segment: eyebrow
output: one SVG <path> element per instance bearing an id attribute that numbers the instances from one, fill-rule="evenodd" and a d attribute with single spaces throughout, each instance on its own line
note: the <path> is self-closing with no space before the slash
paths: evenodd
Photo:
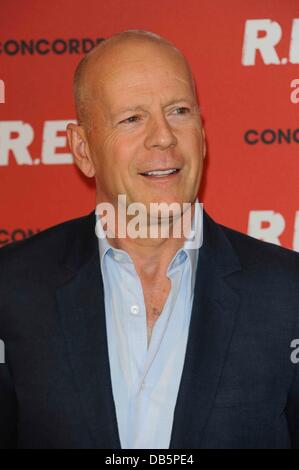
<path id="1" fill-rule="evenodd" d="M 114 118 L 123 113 L 128 112 L 136 112 L 136 111 L 144 109 L 146 106 L 145 104 L 140 104 L 133 107 L 129 106 L 124 106 L 126 107 L 121 108 L 114 113 L 113 112 L 113 116 Z M 180 98 L 171 100 L 164 105 L 163 108 L 166 108 L 170 106 L 171 105 L 177 104 L 183 102 L 187 102 L 191 104 L 191 102 L 194 102 L 188 98 L 184 97 Z"/>

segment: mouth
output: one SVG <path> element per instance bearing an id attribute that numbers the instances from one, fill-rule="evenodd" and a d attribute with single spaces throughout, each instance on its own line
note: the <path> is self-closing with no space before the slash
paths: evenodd
<path id="1" fill-rule="evenodd" d="M 179 168 L 169 168 L 167 169 L 159 169 L 147 171 L 148 172 L 139 173 L 140 175 L 152 180 L 157 179 L 167 179 L 171 178 L 172 179 L 177 175 L 178 175 L 181 169 Z"/>

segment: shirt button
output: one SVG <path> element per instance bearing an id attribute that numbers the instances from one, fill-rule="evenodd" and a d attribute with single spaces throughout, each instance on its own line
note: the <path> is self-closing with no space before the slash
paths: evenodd
<path id="1" fill-rule="evenodd" d="M 132 314 L 135 315 L 137 315 L 139 312 L 139 307 L 138 305 L 134 305 L 130 307 L 132 308 L 130 309 Z"/>
<path id="2" fill-rule="evenodd" d="M 114 258 L 116 261 L 120 261 L 122 259 L 122 255 L 119 253 L 114 253 Z"/>

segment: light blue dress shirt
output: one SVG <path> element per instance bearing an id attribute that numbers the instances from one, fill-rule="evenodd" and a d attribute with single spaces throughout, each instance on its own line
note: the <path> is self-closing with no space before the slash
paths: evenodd
<path id="1" fill-rule="evenodd" d="M 103 280 L 109 357 L 113 394 L 116 411 L 121 447 L 125 449 L 169 449 L 175 407 L 184 363 L 192 306 L 198 256 L 198 249 L 188 249 L 187 240 L 177 252 L 168 266 L 167 275 L 171 281 L 171 289 L 164 307 L 153 328 L 150 342 L 148 347 L 146 312 L 142 286 L 131 257 L 123 250 L 113 248 L 106 238 L 99 237 L 99 245 L 100 261 Z M 192 230 L 198 231 L 202 229 L 200 209 L 197 204 L 192 221 Z"/>

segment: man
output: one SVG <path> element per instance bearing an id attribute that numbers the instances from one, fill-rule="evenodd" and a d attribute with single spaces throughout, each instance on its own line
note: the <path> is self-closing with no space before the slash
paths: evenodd
<path id="1" fill-rule="evenodd" d="M 97 210 L 87 216 L 66 222 L 0 251 L 0 335 L 5 344 L 6 364 L 0 367 L 0 442 L 2 447 L 45 448 L 299 448 L 299 367 L 291 357 L 291 342 L 298 337 L 299 293 L 299 256 L 293 252 L 252 238 L 217 224 L 204 212 L 202 246 L 190 250 L 185 235 L 153 238 L 102 236 L 104 226 Z M 191 203 L 192 229 L 201 232 L 201 219 L 196 205 L 205 154 L 205 140 L 191 71 L 183 55 L 167 41 L 153 34 L 140 31 L 130 31 L 115 35 L 98 46 L 79 63 L 75 76 L 75 95 L 78 123 L 68 125 L 68 138 L 76 164 L 85 175 L 96 179 L 96 207 L 109 202 L 119 213 L 118 196 L 126 195 L 126 207 L 139 202 L 150 212 L 150 203 L 177 203 L 180 209 L 167 218 L 171 226 L 183 217 L 183 203 Z M 162 226 L 166 218 L 161 214 L 155 223 Z"/>

